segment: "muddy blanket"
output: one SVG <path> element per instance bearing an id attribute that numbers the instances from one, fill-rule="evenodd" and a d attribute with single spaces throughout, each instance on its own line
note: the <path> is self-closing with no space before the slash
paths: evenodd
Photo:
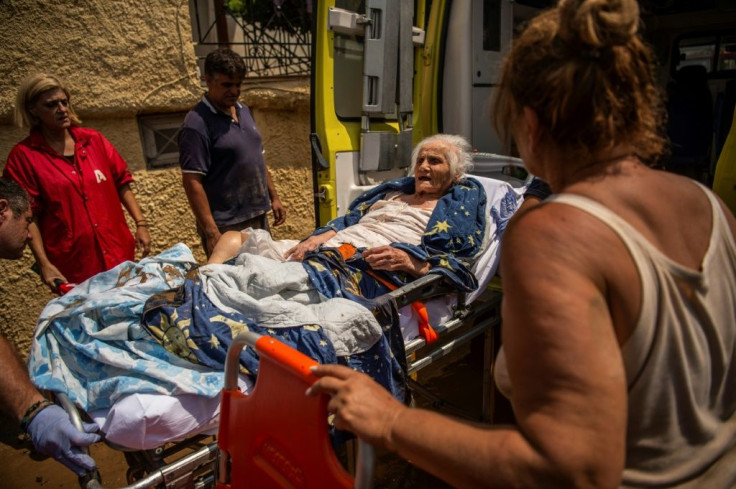
<path id="1" fill-rule="evenodd" d="M 147 302 L 142 322 L 155 338 L 170 351 L 195 363 L 218 369 L 223 369 L 227 350 L 233 338 L 242 330 L 274 337 L 321 363 L 341 363 L 368 374 L 403 401 L 405 394 L 405 358 L 397 311 L 394 302 L 388 299 L 365 299 L 359 302 L 338 297 L 329 299 L 314 286 L 301 263 L 283 263 L 255 255 L 242 254 L 234 264 L 200 267 L 197 278 L 187 281 L 175 291 L 155 295 Z M 254 350 L 247 346 L 241 354 L 240 363 L 244 373 L 257 375 L 258 357 Z"/>
<path id="2" fill-rule="evenodd" d="M 197 265 L 189 249 L 184 244 L 179 244 L 154 257 L 146 258 L 137 263 L 125 262 L 111 270 L 97 275 L 74 288 L 69 294 L 49 302 L 42 312 L 38 322 L 28 361 L 31 378 L 39 388 L 67 394 L 76 404 L 86 410 L 108 408 L 118 399 L 132 393 L 194 394 L 212 397 L 218 395 L 224 381 L 223 373 L 208 367 L 194 364 L 174 354 L 155 341 L 140 323 L 144 303 L 154 294 L 183 285 L 187 272 Z"/>

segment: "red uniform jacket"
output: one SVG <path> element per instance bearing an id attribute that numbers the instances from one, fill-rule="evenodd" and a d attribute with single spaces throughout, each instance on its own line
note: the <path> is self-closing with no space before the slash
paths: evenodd
<path id="1" fill-rule="evenodd" d="M 28 191 L 31 197 L 33 213 L 37 220 L 48 258 L 70 282 L 79 283 L 96 274 L 111 268 L 126 260 L 134 260 L 135 241 L 127 225 L 118 192 L 120 187 L 133 180 L 125 162 L 110 142 L 95 130 L 71 126 L 70 132 L 75 141 L 75 153 L 73 162 L 51 149 L 38 130 L 33 130 L 30 135 L 11 150 L 2 176 L 16 181 Z"/>

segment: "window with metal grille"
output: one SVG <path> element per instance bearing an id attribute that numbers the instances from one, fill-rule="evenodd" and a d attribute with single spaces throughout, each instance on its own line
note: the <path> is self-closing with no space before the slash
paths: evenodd
<path id="1" fill-rule="evenodd" d="M 138 121 L 146 166 L 149 169 L 162 168 L 177 165 L 179 158 L 179 150 L 177 140 L 177 136 L 185 116 L 185 112 L 150 115 L 139 115 Z"/>
<path id="2" fill-rule="evenodd" d="M 301 76 L 309 75 L 311 67 L 311 28 L 312 4 L 311 0 L 189 0 L 193 38 L 200 74 L 204 74 L 204 59 L 208 53 L 220 47 L 228 47 L 243 56 L 249 78 Z"/>

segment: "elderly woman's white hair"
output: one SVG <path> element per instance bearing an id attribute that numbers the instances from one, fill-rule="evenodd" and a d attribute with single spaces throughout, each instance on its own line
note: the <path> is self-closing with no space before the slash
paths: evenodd
<path id="1" fill-rule="evenodd" d="M 471 170 L 473 166 L 472 159 L 472 148 L 470 144 L 464 137 L 457 135 L 440 133 L 428 137 L 419 142 L 414 149 L 411 156 L 411 164 L 408 170 L 408 175 L 414 175 L 415 170 L 419 154 L 423 147 L 430 143 L 439 142 L 445 142 L 450 150 L 445 152 L 445 156 L 448 160 L 453 177 L 453 183 L 463 178 L 467 172 Z"/>

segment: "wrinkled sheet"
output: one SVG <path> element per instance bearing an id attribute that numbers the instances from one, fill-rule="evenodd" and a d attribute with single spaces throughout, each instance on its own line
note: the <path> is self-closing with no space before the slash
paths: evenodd
<path id="1" fill-rule="evenodd" d="M 126 395 L 135 393 L 192 394 L 209 397 L 218 396 L 224 381 L 223 373 L 191 363 L 178 357 L 153 340 L 139 323 L 144 303 L 153 294 L 181 285 L 187 272 L 197 265 L 189 249 L 184 244 L 178 244 L 156 256 L 146 258 L 137 263 L 125 262 L 80 284 L 65 296 L 51 300 L 42 312 L 38 322 L 28 361 L 29 372 L 34 383 L 38 388 L 67 394 L 72 401 L 85 410 L 107 408 Z"/>
<path id="2" fill-rule="evenodd" d="M 156 448 L 167 443 L 184 440 L 193 434 L 203 433 L 215 435 L 219 423 L 220 405 L 220 396 L 208 397 L 192 394 L 170 395 L 136 393 L 121 398 L 109 409 L 90 410 L 89 415 L 100 427 L 101 432 L 105 434 L 106 441 L 131 449 L 143 450 Z M 248 376 L 240 376 L 239 389 L 248 395 L 254 387 L 254 382 Z"/>
<path id="3" fill-rule="evenodd" d="M 281 328 L 299 326 L 306 324 L 319 325 L 330 340 L 338 357 L 364 352 L 378 341 L 382 333 L 382 328 L 370 310 L 355 302 L 344 298 L 327 299 L 313 285 L 301 262 L 282 262 L 251 254 L 240 254 L 233 265 L 207 265 L 199 269 L 204 292 L 216 307 L 224 311 L 239 313 L 259 326 L 267 328 Z"/>
<path id="4" fill-rule="evenodd" d="M 239 264 L 202 267 L 194 278 L 186 280 L 181 287 L 152 296 L 145 305 L 142 323 L 152 336 L 169 350 L 192 362 L 220 370 L 224 368 L 228 349 L 234 337 L 244 331 L 273 337 L 321 363 L 340 363 L 368 374 L 400 400 L 406 396 L 405 381 L 406 362 L 398 312 L 395 301 L 387 296 L 371 299 L 356 297 L 361 302 L 352 302 L 344 298 L 327 299 L 311 285 L 301 263 L 283 263 L 252 255 L 240 256 Z M 252 347 L 245 347 L 239 355 L 241 373 L 258 376 L 258 355 Z"/>

